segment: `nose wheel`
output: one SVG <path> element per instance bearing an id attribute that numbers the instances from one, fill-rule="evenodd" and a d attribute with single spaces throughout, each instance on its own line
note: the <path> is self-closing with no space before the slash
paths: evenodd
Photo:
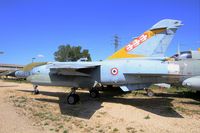
<path id="1" fill-rule="evenodd" d="M 71 88 L 71 91 L 68 96 L 67 99 L 68 104 L 73 105 L 80 101 L 80 98 L 78 94 L 76 94 L 76 92 L 77 88 Z"/>
<path id="2" fill-rule="evenodd" d="M 35 95 L 38 95 L 39 94 L 39 90 L 37 89 L 38 85 L 35 85 L 33 86 L 34 88 L 33 94 Z"/>

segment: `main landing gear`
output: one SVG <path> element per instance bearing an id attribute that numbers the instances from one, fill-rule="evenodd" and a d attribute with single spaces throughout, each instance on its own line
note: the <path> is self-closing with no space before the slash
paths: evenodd
<path id="1" fill-rule="evenodd" d="M 76 90 L 79 88 L 74 87 L 72 89 L 71 87 L 71 92 L 69 94 L 67 98 L 67 103 L 73 105 L 80 101 L 80 98 L 78 94 L 76 94 Z M 92 87 L 89 92 L 90 92 L 90 96 L 93 98 L 95 98 L 99 97 L 99 92 L 97 88 Z M 34 89 L 33 94 L 36 95 L 40 93 L 38 89 L 37 90 L 38 85 L 34 85 L 33 87 Z"/>
<path id="2" fill-rule="evenodd" d="M 68 96 L 67 99 L 68 104 L 73 105 L 80 101 L 80 98 L 78 94 L 76 94 L 76 90 L 79 89 L 74 87 L 70 89 L 72 90 L 71 91 Z M 89 92 L 90 92 L 90 96 L 93 98 L 95 98 L 99 97 L 99 92 L 96 88 L 92 88 Z"/>
<path id="3" fill-rule="evenodd" d="M 148 93 L 146 94 L 150 97 L 154 96 L 154 92 L 152 90 L 144 88 L 144 90 Z"/>
<path id="4" fill-rule="evenodd" d="M 68 96 L 67 99 L 68 104 L 74 105 L 75 104 L 80 100 L 80 98 L 78 94 L 76 94 L 76 90 L 79 89 L 74 87 L 70 89 L 72 90 L 71 91 Z"/>
<path id="5" fill-rule="evenodd" d="M 37 89 L 38 85 L 33 85 L 34 90 L 33 93 L 35 95 L 39 94 L 39 90 Z"/>

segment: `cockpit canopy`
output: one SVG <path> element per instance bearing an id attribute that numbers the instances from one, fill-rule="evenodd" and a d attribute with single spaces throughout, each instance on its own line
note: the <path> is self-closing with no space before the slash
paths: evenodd
<path id="1" fill-rule="evenodd" d="M 171 57 L 172 58 L 176 60 L 192 59 L 190 58 L 192 58 L 192 54 L 191 51 L 183 51 L 185 52 L 180 52 L 180 54 L 176 54 Z"/>
<path id="2" fill-rule="evenodd" d="M 181 52 L 178 54 L 173 55 L 171 58 L 177 61 L 179 60 L 194 59 L 200 59 L 200 52 L 198 51 L 183 51 L 185 52 Z"/>

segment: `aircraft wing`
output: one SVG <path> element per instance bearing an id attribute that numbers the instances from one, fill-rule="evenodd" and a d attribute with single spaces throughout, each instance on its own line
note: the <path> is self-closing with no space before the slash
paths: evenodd
<path id="1" fill-rule="evenodd" d="M 146 73 L 124 73 L 124 75 L 127 81 L 127 83 L 131 83 L 126 85 L 120 86 L 120 88 L 124 91 L 128 91 L 140 89 L 144 88 L 148 88 L 152 83 L 158 84 L 161 83 L 165 83 L 165 82 L 169 83 L 176 81 L 178 82 L 181 76 L 182 76 L 184 75 L 176 74 L 162 74 Z M 133 80 L 136 82 L 138 83 L 136 84 L 131 84 Z"/>
<path id="2" fill-rule="evenodd" d="M 13 73 L 17 71 L 15 70 L 11 71 L 7 71 L 0 73 L 0 76 L 11 76 L 9 75 Z"/>
<path id="3" fill-rule="evenodd" d="M 53 74 L 61 75 L 76 76 L 84 76 L 89 77 L 92 70 L 93 70 L 100 65 L 83 64 L 51 64 L 47 67 L 50 69 L 50 73 Z"/>
<path id="4" fill-rule="evenodd" d="M 177 83 L 180 79 L 180 78 L 184 76 L 185 75 L 177 74 L 164 74 L 160 73 L 162 74 L 146 73 L 125 73 L 124 75 L 126 79 L 127 82 L 130 83 L 133 81 L 133 80 L 139 84 L 148 83 L 174 83 L 176 81 Z"/>
<path id="5" fill-rule="evenodd" d="M 153 77 L 175 77 L 173 78 L 184 76 L 186 75 L 174 74 L 160 74 L 146 73 L 124 73 L 124 75 L 132 76 L 139 77 L 147 78 L 150 77 L 148 78 Z"/>
<path id="6" fill-rule="evenodd" d="M 51 69 L 52 68 L 60 68 L 75 69 L 79 69 L 90 68 L 94 68 L 98 66 L 100 65 L 86 64 L 81 64 L 75 63 L 77 64 L 70 63 L 72 64 L 68 64 L 62 63 L 64 64 L 60 63 L 56 63 L 54 64 L 53 62 L 51 65 L 50 63 L 47 67 Z"/>

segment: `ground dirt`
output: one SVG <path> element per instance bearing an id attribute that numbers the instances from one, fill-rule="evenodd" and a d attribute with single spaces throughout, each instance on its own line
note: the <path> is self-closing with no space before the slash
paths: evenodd
<path id="1" fill-rule="evenodd" d="M 178 93 L 168 93 L 164 90 L 156 90 L 156 96 L 150 98 L 139 92 L 140 93 L 135 92 L 126 94 L 117 89 L 107 90 L 101 92 L 101 97 L 96 99 L 90 98 L 87 90 L 79 90 L 77 91 L 80 96 L 80 102 L 75 105 L 68 105 L 66 101 L 67 94 L 70 90 L 68 88 L 58 87 L 39 87 L 40 93 L 39 95 L 33 95 L 32 92 L 33 88 L 31 84 L 15 82 L 9 82 L 0 80 L 0 133 L 52 133 L 56 132 L 63 133 L 95 132 L 122 133 L 165 133 L 190 133 L 188 132 L 196 133 L 200 132 L 200 100 L 199 96 L 193 93 L 188 94 Z"/>

